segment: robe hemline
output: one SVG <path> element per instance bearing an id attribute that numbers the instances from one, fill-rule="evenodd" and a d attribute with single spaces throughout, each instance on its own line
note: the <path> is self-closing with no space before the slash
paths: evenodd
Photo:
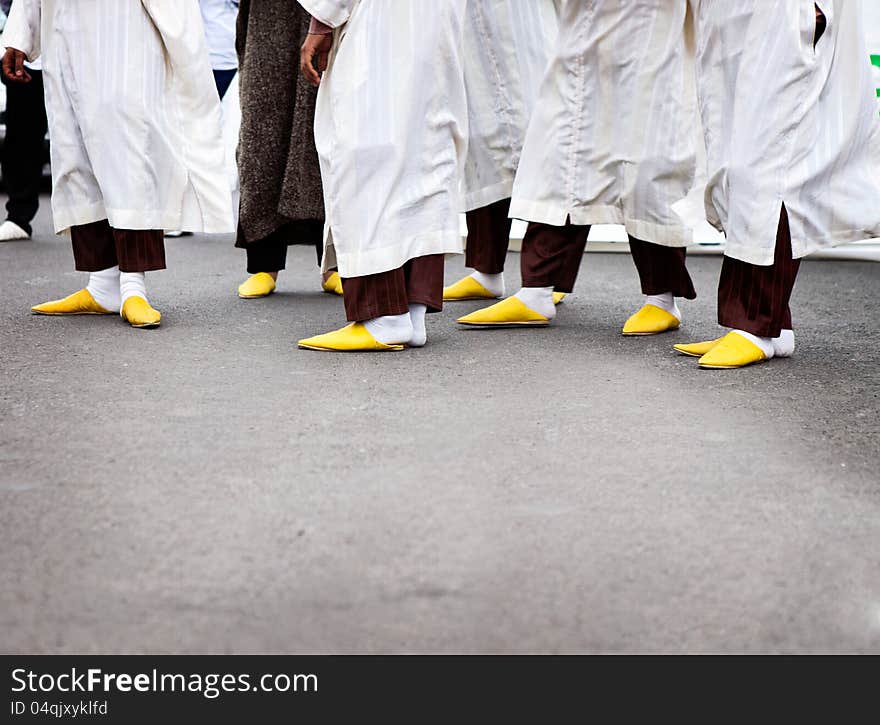
<path id="1" fill-rule="evenodd" d="M 665 225 L 628 218 L 620 207 L 603 205 L 577 206 L 570 209 L 552 204 L 513 198 L 509 217 L 526 221 L 547 224 L 553 226 L 564 226 L 569 218 L 572 224 L 580 226 L 590 226 L 602 224 L 624 226 L 628 234 L 640 240 L 668 247 L 687 247 L 693 243 L 693 230 L 685 226 Z"/>
<path id="2" fill-rule="evenodd" d="M 359 277 L 382 273 L 397 269 L 413 259 L 424 256 L 439 254 L 464 254 L 464 245 L 460 230 L 457 226 L 455 230 L 443 231 L 412 238 L 406 242 L 399 242 L 388 246 L 366 251 L 344 253 L 332 242 L 332 231 L 325 247 L 325 258 L 334 261 L 342 278 Z"/>
<path id="3" fill-rule="evenodd" d="M 72 207 L 53 208 L 55 234 L 65 234 L 71 227 L 84 225 L 107 219 L 111 227 L 118 229 L 141 230 L 177 230 L 196 233 L 211 234 L 221 234 L 234 233 L 235 228 L 232 216 L 224 223 L 211 218 L 206 220 L 201 214 L 200 210 L 185 209 L 178 212 L 123 209 L 108 208 L 101 202 L 95 204 Z"/>
<path id="4" fill-rule="evenodd" d="M 813 254 L 842 245 L 871 239 L 880 238 L 880 230 L 869 230 L 859 229 L 836 233 L 832 239 L 825 241 L 810 240 L 792 236 L 792 243 L 793 259 L 803 259 Z M 724 255 L 743 262 L 757 266 L 770 266 L 774 265 L 775 246 L 769 250 L 765 247 L 755 246 L 746 247 L 728 243 L 725 244 Z"/>
<path id="5" fill-rule="evenodd" d="M 477 190 L 471 191 L 466 193 L 464 199 L 464 210 L 467 212 L 483 208 L 503 200 L 511 198 L 514 186 L 514 177 L 511 177 L 500 182 Z"/>

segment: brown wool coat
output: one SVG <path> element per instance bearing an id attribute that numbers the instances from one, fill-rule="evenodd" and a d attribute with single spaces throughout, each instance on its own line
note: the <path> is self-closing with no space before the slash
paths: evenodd
<path id="1" fill-rule="evenodd" d="M 243 247 L 263 239 L 288 224 L 293 231 L 288 243 L 314 243 L 314 239 L 301 238 L 315 233 L 296 233 L 296 229 L 315 229 L 316 224 L 290 224 L 294 222 L 325 219 L 320 172 L 313 131 L 316 91 L 299 72 L 299 51 L 308 29 L 310 18 L 296 0 L 241 0 L 237 28 L 237 49 L 239 57 L 242 122 L 237 156 L 241 188 L 240 216 L 237 246 Z"/>

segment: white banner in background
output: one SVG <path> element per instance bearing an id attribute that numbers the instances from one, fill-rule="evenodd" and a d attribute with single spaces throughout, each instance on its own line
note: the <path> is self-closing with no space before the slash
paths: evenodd
<path id="1" fill-rule="evenodd" d="M 865 21 L 864 26 L 868 50 L 871 55 L 871 59 L 874 66 L 874 75 L 878 92 L 878 98 L 880 98 L 880 0 L 863 0 L 863 5 Z"/>

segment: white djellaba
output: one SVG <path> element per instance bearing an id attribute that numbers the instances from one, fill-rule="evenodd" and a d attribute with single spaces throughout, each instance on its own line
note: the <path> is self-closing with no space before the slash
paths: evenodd
<path id="1" fill-rule="evenodd" d="M 709 221 L 727 236 L 725 255 L 748 263 L 765 266 L 773 263 L 781 207 L 784 203 L 789 218 L 793 255 L 797 260 L 823 248 L 880 236 L 880 121 L 876 106 L 876 91 L 863 29 L 864 18 L 861 0 L 785 0 L 769 3 L 758 0 L 691 0 L 696 20 L 698 90 L 708 158 L 706 209 Z M 814 48 L 817 5 L 827 18 L 827 30 Z"/>
<path id="2" fill-rule="evenodd" d="M 524 2 L 517 0 L 469 0 L 464 34 L 465 74 L 469 121 L 468 153 L 463 178 L 464 211 L 482 208 L 511 197 L 528 125 L 537 102 L 538 92 L 553 50 L 557 31 L 557 8 L 551 0 Z M 474 271 L 470 276 L 497 298 L 504 295 L 503 274 L 490 274 Z"/>
<path id="3" fill-rule="evenodd" d="M 223 233 L 234 231 L 231 198 L 224 165 L 220 107 L 207 54 L 199 4 L 194 0 L 55 0 L 15 0 L 4 33 L 4 45 L 22 50 L 30 60 L 41 57 L 50 127 L 53 182 L 52 205 L 56 232 L 105 219 L 116 229 L 181 229 L 194 232 Z"/>
<path id="4" fill-rule="evenodd" d="M 213 82 L 198 0 L 15 0 L 4 31 L 5 47 L 19 49 L 32 61 L 41 58 L 51 141 L 52 207 L 56 233 L 106 219 L 111 227 L 122 230 L 179 229 L 192 232 L 225 233 L 234 231 L 231 195 L 224 166 L 220 105 Z M 109 279 L 119 276 L 121 302 L 131 295 L 146 298 L 143 272 L 121 275 L 115 267 L 95 274 L 87 289 L 96 292 L 112 312 L 118 303 L 115 295 L 105 292 Z"/>
<path id="5" fill-rule="evenodd" d="M 705 194 L 707 220 L 726 235 L 725 255 L 751 264 L 765 266 L 773 262 L 782 205 L 788 213 L 793 257 L 799 259 L 824 248 L 880 236 L 880 125 L 876 105 L 876 88 L 865 39 L 866 17 L 880 24 L 880 12 L 857 0 L 783 0 L 772 4 L 755 0 L 690 0 L 696 21 L 698 94 L 706 143 L 708 179 Z M 790 356 L 794 349 L 794 335 L 789 329 L 773 340 L 735 331 L 760 348 L 767 358 Z M 816 7 L 826 16 L 827 28 L 816 44 Z"/>
<path id="6" fill-rule="evenodd" d="M 692 48 L 687 41 L 690 16 L 687 3 L 664 0 L 644 0 L 635 8 L 623 2 L 568 2 L 559 4 L 559 33 L 528 131 L 513 191 L 511 217 L 555 226 L 607 224 L 622 225 L 631 236 L 663 246 L 684 247 L 692 243 L 693 231 L 672 206 L 686 196 L 693 186 L 696 171 L 697 117 Z M 552 288 L 526 288 L 515 294 L 528 308 L 551 320 L 556 315 Z M 671 292 L 645 301 L 681 318 Z"/>
<path id="7" fill-rule="evenodd" d="M 461 181 L 467 147 L 467 105 L 463 73 L 462 42 L 467 0 L 435 0 L 420 2 L 371 2 L 367 0 L 300 0 L 300 4 L 316 19 L 336 29 L 336 42 L 319 90 L 315 119 L 315 134 L 324 185 L 326 215 L 325 272 L 336 266 L 342 278 L 360 277 L 394 270 L 421 256 L 463 253 L 459 223 Z M 408 314 L 364 322 L 378 342 L 424 345 L 424 313 L 420 306 Z M 362 90 L 367 77 L 371 82 L 369 95 Z M 414 330 L 413 317 L 422 329 Z"/>

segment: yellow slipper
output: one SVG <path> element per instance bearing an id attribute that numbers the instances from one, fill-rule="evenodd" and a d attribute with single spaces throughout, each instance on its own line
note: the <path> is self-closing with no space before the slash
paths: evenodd
<path id="1" fill-rule="evenodd" d="M 368 352 L 399 351 L 405 348 L 405 344 L 386 344 L 378 342 L 362 323 L 356 322 L 333 332 L 298 341 L 298 346 L 303 349 L 333 352 Z"/>
<path id="2" fill-rule="evenodd" d="M 719 338 L 714 340 L 702 342 L 686 344 L 677 344 L 673 346 L 674 350 L 685 356 L 701 358 L 719 344 L 723 338 Z"/>
<path id="3" fill-rule="evenodd" d="M 450 286 L 443 289 L 443 301 L 451 301 L 486 300 L 498 299 L 499 297 L 487 289 L 475 279 L 471 276 L 467 276 Z"/>
<path id="4" fill-rule="evenodd" d="M 122 304 L 121 317 L 134 328 L 147 329 L 156 328 L 160 326 L 161 318 L 160 312 L 154 309 L 143 297 L 137 296 L 131 296 Z"/>
<path id="5" fill-rule="evenodd" d="M 97 303 L 87 289 L 83 289 L 63 299 L 44 303 L 31 308 L 33 313 L 41 315 L 105 315 L 114 313 L 107 310 Z"/>
<path id="6" fill-rule="evenodd" d="M 550 319 L 536 312 L 527 306 L 518 298 L 514 296 L 506 299 L 489 307 L 479 310 L 458 319 L 457 322 L 464 325 L 480 327 L 544 326 L 550 325 Z"/>
<path id="7" fill-rule="evenodd" d="M 343 296 L 343 289 L 341 277 L 338 272 L 333 272 L 322 284 L 322 288 L 324 292 L 340 296 Z"/>
<path id="8" fill-rule="evenodd" d="M 557 306 L 563 302 L 567 295 L 566 293 L 558 292 L 553 292 L 553 303 Z"/>
<path id="9" fill-rule="evenodd" d="M 253 275 L 238 287 L 238 294 L 241 299 L 253 299 L 265 297 L 273 293 L 276 288 L 276 282 L 269 273 L 261 272 Z"/>
<path id="10" fill-rule="evenodd" d="M 736 369 L 757 363 L 763 362 L 768 359 L 764 352 L 756 345 L 741 335 L 731 331 L 723 339 L 708 352 L 699 359 L 699 367 L 707 369 Z"/>
<path id="11" fill-rule="evenodd" d="M 623 327 L 622 334 L 626 336 L 646 336 L 659 334 L 680 328 L 680 321 L 676 316 L 661 308 L 651 304 L 647 304 L 629 318 Z"/>

